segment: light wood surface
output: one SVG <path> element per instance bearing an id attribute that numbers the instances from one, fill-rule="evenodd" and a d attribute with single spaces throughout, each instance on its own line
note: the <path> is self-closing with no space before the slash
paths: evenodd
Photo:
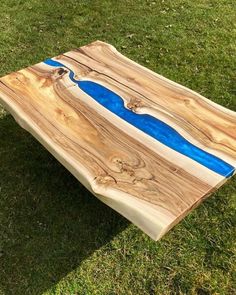
<path id="1" fill-rule="evenodd" d="M 177 223 L 189 212 L 234 174 L 236 165 L 236 113 L 218 105 L 194 92 L 143 67 L 120 54 L 112 45 L 97 41 L 22 70 L 10 74 L 0 79 L 0 102 L 13 116 L 20 126 L 28 131 L 56 157 L 74 176 L 96 196 L 105 203 L 126 217 L 154 239 L 158 239 Z"/>

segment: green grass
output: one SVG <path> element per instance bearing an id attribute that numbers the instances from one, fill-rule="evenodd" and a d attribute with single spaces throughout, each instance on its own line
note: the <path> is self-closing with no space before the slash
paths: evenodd
<path id="1" fill-rule="evenodd" d="M 196 294 L 200 295 L 219 294 L 235 294 L 236 280 L 236 216 L 236 182 L 235 178 L 230 181 L 173 229 L 160 242 L 154 242 L 133 225 L 95 198 L 35 140 L 15 123 L 12 117 L 4 112 L 0 106 L 0 294 L 28 295 L 49 294 L 159 294 Z M 236 6 L 234 0 L 164 1 L 85 1 L 59 0 L 47 1 L 37 0 L 0 0 L 0 76 L 13 71 L 98 39 L 111 43 L 125 55 L 159 73 L 193 89 L 216 102 L 236 111 L 235 83 L 233 79 L 236 66 L 235 53 L 235 32 Z"/>

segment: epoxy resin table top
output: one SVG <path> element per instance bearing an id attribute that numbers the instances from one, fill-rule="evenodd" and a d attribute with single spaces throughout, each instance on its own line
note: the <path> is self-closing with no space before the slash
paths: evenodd
<path id="1" fill-rule="evenodd" d="M 234 174 L 236 165 L 236 113 L 216 104 L 200 95 L 141 66 L 120 54 L 113 46 L 97 40 L 90 44 L 5 76 L 0 79 L 0 102 L 14 117 L 18 123 L 35 137 L 85 186 L 98 198 L 134 223 L 155 240 L 159 238 L 178 222 L 205 198 Z"/>

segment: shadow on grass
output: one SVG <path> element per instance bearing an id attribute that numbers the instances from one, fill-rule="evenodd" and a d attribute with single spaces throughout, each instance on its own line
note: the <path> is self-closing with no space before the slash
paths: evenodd
<path id="1" fill-rule="evenodd" d="M 0 293 L 7 294 L 41 294 L 52 286 L 74 269 L 78 267 L 85 258 L 107 243 L 127 226 L 127 221 L 95 198 L 31 136 L 17 125 L 10 115 L 0 119 Z"/>

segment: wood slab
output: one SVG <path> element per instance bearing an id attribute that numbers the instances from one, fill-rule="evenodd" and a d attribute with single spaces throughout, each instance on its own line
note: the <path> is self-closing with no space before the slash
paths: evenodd
<path id="1" fill-rule="evenodd" d="M 13 116 L 20 125 L 29 132 L 57 158 L 87 189 L 102 201 L 123 215 L 139 227 L 151 237 L 156 240 L 162 236 L 205 198 L 220 186 L 235 173 L 236 161 L 236 113 L 216 104 L 200 95 L 141 66 L 120 54 L 113 46 L 98 41 L 0 78 L 0 102 Z"/>

